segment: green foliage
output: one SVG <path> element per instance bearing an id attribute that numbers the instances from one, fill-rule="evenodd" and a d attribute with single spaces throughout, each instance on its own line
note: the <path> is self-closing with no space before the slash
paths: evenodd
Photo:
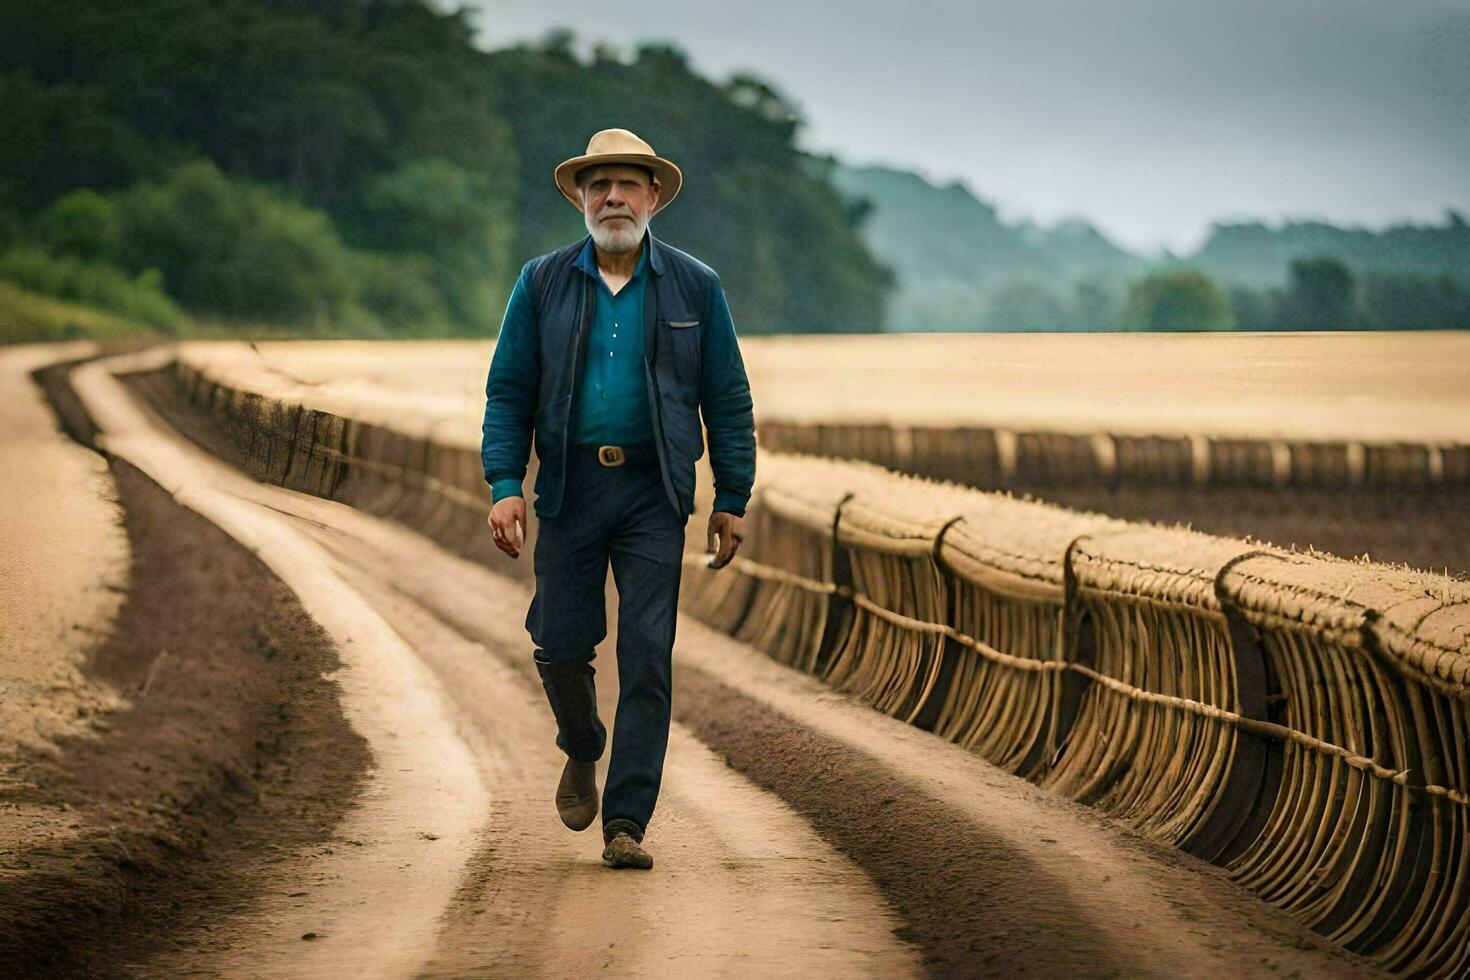
<path id="1" fill-rule="evenodd" d="M 1118 320 L 1121 297 L 1117 295 L 1110 277 L 1098 275 L 1078 280 L 1074 291 L 1070 325 L 1083 330 L 1110 330 Z"/>
<path id="2" fill-rule="evenodd" d="M 1353 274 L 1342 261 L 1328 256 L 1309 259 L 1295 259 L 1290 264 L 1290 279 L 1286 298 L 1285 319 L 1297 329 L 1351 329 L 1359 324 L 1354 293 L 1355 286 Z"/>
<path id="3" fill-rule="evenodd" d="M 0 176 L 0 248 L 5 248 L 22 240 L 25 224 L 21 216 L 12 206 L 12 202 L 18 190 L 13 181 Z"/>
<path id="4" fill-rule="evenodd" d="M 1339 259 L 1320 256 L 1292 262 L 1288 287 L 1254 289 L 1244 286 L 1231 286 L 1230 295 L 1240 328 L 1262 330 L 1347 329 L 1470 329 L 1470 291 L 1449 273 L 1433 276 L 1386 272 L 1374 269 L 1359 275 Z"/>
<path id="5" fill-rule="evenodd" d="M 17 217 L 0 208 L 0 243 L 24 233 L 51 252 L 161 269 L 171 296 L 196 315 L 320 330 L 352 323 L 364 330 L 493 333 L 521 263 L 585 235 L 581 217 L 553 188 L 550 171 L 602 127 L 631 127 L 683 166 L 690 180 L 676 205 L 656 218 L 656 234 L 707 261 L 722 274 L 740 330 L 877 328 L 891 280 L 858 235 L 861 214 L 801 167 L 793 139 L 801 121 L 795 105 L 764 81 L 743 74 L 721 84 L 696 76 L 682 52 L 667 43 L 646 43 L 627 58 L 604 42 L 588 64 L 577 60 L 571 31 L 552 32 L 543 43 L 485 54 L 473 45 L 474 27 L 464 9 L 442 14 L 424 0 L 136 0 L 73 0 L 55 5 L 0 3 L 0 200 L 8 190 Z"/>
<path id="6" fill-rule="evenodd" d="M 434 156 L 411 161 L 365 182 L 359 194 L 357 227 L 365 240 L 383 251 L 429 259 L 431 279 L 457 321 L 465 323 L 492 323 L 502 312 L 519 266 L 513 263 L 512 209 L 508 201 L 515 188 L 509 179 Z"/>
<path id="7" fill-rule="evenodd" d="M 1066 321 L 1069 312 L 1059 297 L 1042 283 L 1026 277 L 1017 277 L 999 285 L 989 296 L 985 313 L 984 329 L 1004 331 L 1052 329 Z"/>
<path id="8" fill-rule="evenodd" d="M 1280 289 L 1255 290 L 1241 285 L 1231 285 L 1228 289 L 1231 306 L 1236 318 L 1238 330 L 1280 330 L 1289 329 L 1284 318 L 1284 291 Z"/>
<path id="9" fill-rule="evenodd" d="M 886 325 L 891 330 L 1065 329 L 1110 330 L 1122 323 L 1122 294 L 1130 279 L 1145 273 L 1145 261 L 1117 247 L 1085 222 L 1071 221 L 1047 228 L 1001 220 L 994 207 L 957 182 L 938 187 L 918 175 L 889 168 L 834 166 L 829 173 L 851 206 L 869 212 L 861 227 L 869 248 L 897 274 Z M 1378 231 L 1343 229 L 1320 223 L 1289 223 L 1275 230 L 1257 222 L 1217 226 L 1202 249 L 1184 262 L 1227 286 L 1238 329 L 1455 327 L 1467 322 L 1461 299 L 1470 288 L 1470 224 L 1451 210 L 1442 225 L 1401 225 Z M 1309 263 L 1293 276 L 1290 266 L 1295 259 Z"/>
<path id="10" fill-rule="evenodd" d="M 1004 222 L 994 207 L 957 182 L 938 187 L 916 174 L 880 166 L 848 167 L 828 158 L 821 171 L 842 192 L 850 208 L 864 217 L 861 230 L 868 247 L 896 273 L 896 291 L 888 310 L 887 330 L 930 330 L 1111 328 L 1113 312 L 1095 291 L 1143 267 L 1142 261 L 1119 248 L 1083 222 L 1068 222 L 1051 229 Z M 1091 283 L 1092 292 L 1079 292 L 1084 283 Z"/>
<path id="11" fill-rule="evenodd" d="M 99 192 L 84 188 L 71 191 L 59 198 L 36 218 L 31 234 L 31 239 L 45 249 L 86 259 L 108 261 L 116 259 L 121 241 L 121 226 L 114 203 Z"/>
<path id="12" fill-rule="evenodd" d="M 1275 229 L 1258 222 L 1217 225 L 1190 263 L 1224 281 L 1257 289 L 1285 285 L 1291 261 L 1333 259 L 1348 267 L 1355 275 L 1374 274 L 1420 277 L 1428 281 L 1447 275 L 1466 288 L 1470 288 L 1470 226 L 1458 212 L 1448 210 L 1443 224 L 1400 224 L 1378 231 L 1360 228 L 1343 228 L 1321 222 L 1288 222 Z"/>
<path id="13" fill-rule="evenodd" d="M 23 213 L 38 210 L 68 191 L 78 188 L 108 189 L 159 172 L 159 167 L 178 157 L 177 147 L 163 139 L 150 139 L 112 107 L 109 90 L 94 82 L 62 77 L 53 84 L 43 84 L 29 67 L 9 68 L 5 60 L 0 60 L 0 173 L 0 180 L 15 188 L 14 203 Z M 0 16 L 0 37 L 5 36 L 10 25 Z"/>
<path id="14" fill-rule="evenodd" d="M 121 317 L 173 331 L 178 329 L 187 319 L 163 291 L 158 269 L 148 269 L 132 277 L 108 263 L 51 254 L 35 246 L 20 244 L 0 252 L 0 279 L 22 286 L 31 291 L 105 309 Z"/>
<path id="15" fill-rule="evenodd" d="M 1365 325 L 1374 329 L 1470 329 L 1470 290 L 1450 275 L 1434 277 L 1373 273 L 1366 276 L 1361 286 L 1361 300 Z"/>
<path id="16" fill-rule="evenodd" d="M 688 182 L 675 204 L 655 218 L 655 233 L 719 270 L 741 332 L 795 330 L 1108 328 L 1118 323 L 1223 324 L 1234 307 L 1243 328 L 1465 325 L 1470 275 L 1470 226 L 1454 211 L 1439 225 L 1401 225 L 1379 232 L 1314 223 L 1219 225 L 1188 265 L 1230 287 L 1230 302 L 1205 288 L 1135 284 L 1126 304 L 1119 294 L 1147 265 L 1080 221 L 1047 228 L 1008 222 L 960 183 L 937 188 L 916 175 L 882 168 L 850 168 L 796 150 L 803 113 L 789 96 L 747 72 L 719 83 L 695 74 L 681 49 L 660 41 L 623 51 L 603 41 L 583 63 L 570 29 L 551 31 L 541 42 L 487 53 L 476 49 L 469 9 L 441 12 L 427 0 L 76 0 L 51 4 L 0 0 L 0 248 L 28 242 L 46 255 L 117 266 L 131 284 L 147 268 L 159 268 L 170 296 L 193 314 L 322 331 L 493 333 L 520 263 L 583 236 L 582 218 L 552 187 L 550 171 L 602 127 L 631 127 L 684 169 Z M 1320 263 L 1292 273 L 1293 259 Z"/>
<path id="17" fill-rule="evenodd" d="M 354 272 L 359 285 L 358 300 L 364 309 L 391 328 L 394 336 L 434 335 L 446 332 L 445 325 L 453 322 L 446 309 L 440 292 L 435 283 L 436 270 L 431 261 L 422 255 L 398 258 L 367 252 L 353 254 Z"/>
<path id="18" fill-rule="evenodd" d="M 265 317 L 289 323 L 332 318 L 343 314 L 355 291 L 349 259 L 327 216 L 254 181 L 226 176 L 209 160 L 199 160 L 181 166 L 163 183 L 144 182 L 118 195 L 118 211 L 123 228 L 121 258 L 125 267 L 157 266 L 162 272 L 171 294 L 190 309 L 213 315 Z"/>
<path id="19" fill-rule="evenodd" d="M 1166 331 L 1226 330 L 1235 328 L 1235 318 L 1226 294 L 1214 280 L 1198 270 L 1184 268 L 1153 272 L 1131 285 L 1122 314 L 1122 326 L 1126 329 Z"/>
<path id="20" fill-rule="evenodd" d="M 125 337 L 154 335 L 159 332 L 143 323 L 108 313 L 94 307 L 43 295 L 13 283 L 0 280 L 0 344 L 35 343 L 91 339 L 112 339 Z"/>
<path id="21" fill-rule="evenodd" d="M 584 236 L 583 216 L 550 187 L 554 166 L 582 152 L 591 134 L 614 125 L 632 130 L 681 167 L 686 181 L 676 200 L 652 221 L 659 238 L 696 255 L 720 272 L 740 332 L 878 330 L 891 279 L 862 240 L 857 217 L 823 177 L 809 173 L 793 141 L 801 120 L 795 106 L 773 88 L 746 75 L 718 85 L 693 73 L 679 49 L 665 44 L 642 44 L 624 61 L 605 44 L 588 64 L 577 61 L 565 30 L 541 42 L 490 53 L 489 58 L 503 96 L 498 110 L 512 125 L 521 162 L 516 199 L 517 256 L 531 257 Z"/>

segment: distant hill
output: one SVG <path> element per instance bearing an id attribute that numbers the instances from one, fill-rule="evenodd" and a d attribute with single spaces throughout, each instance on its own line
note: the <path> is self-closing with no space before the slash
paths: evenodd
<path id="1" fill-rule="evenodd" d="M 897 274 L 897 287 L 889 303 L 888 330 L 1026 329 L 1078 324 L 1090 294 L 1109 293 L 1130 276 L 1145 269 L 1146 262 L 1111 242 L 1086 221 L 1068 221 L 1046 229 L 1030 223 L 1008 224 L 998 216 L 995 207 L 957 181 L 939 188 L 915 173 L 881 166 L 852 167 L 828 160 L 828 180 L 849 198 L 872 202 L 862 232 L 871 251 Z M 1107 298 L 1101 295 L 1090 296 L 1095 306 Z"/>
<path id="2" fill-rule="evenodd" d="M 1088 222 L 1073 219 L 1046 229 L 1029 222 L 1010 224 L 1000 218 L 995 207 L 958 181 L 939 187 L 913 172 L 882 166 L 853 167 L 825 156 L 809 160 L 863 217 L 862 234 L 869 248 L 897 277 L 884 326 L 889 331 L 945 330 L 1111 329 L 1119 325 L 1130 286 L 1149 273 L 1180 267 L 1197 268 L 1226 287 L 1240 307 L 1237 323 L 1250 328 L 1298 328 L 1302 323 L 1281 297 L 1290 290 L 1292 261 L 1334 259 L 1343 264 L 1366 293 L 1342 298 L 1344 303 L 1381 307 L 1341 321 L 1340 325 L 1387 325 L 1458 326 L 1464 290 L 1470 287 L 1470 227 L 1459 213 L 1449 212 L 1443 225 L 1400 225 L 1377 231 L 1318 222 L 1289 222 L 1275 229 L 1259 222 L 1219 223 L 1196 253 L 1153 261 L 1120 248 Z"/>
<path id="3" fill-rule="evenodd" d="M 1470 227 L 1458 212 L 1448 211 L 1444 225 L 1396 225 L 1380 231 L 1357 228 L 1344 228 L 1321 222 L 1289 222 L 1275 229 L 1258 222 L 1216 224 L 1202 247 L 1184 261 L 1228 283 L 1259 288 L 1284 285 L 1291 260 L 1328 257 L 1340 260 L 1357 274 L 1378 273 L 1435 278 L 1448 275 L 1464 287 L 1470 287 Z"/>

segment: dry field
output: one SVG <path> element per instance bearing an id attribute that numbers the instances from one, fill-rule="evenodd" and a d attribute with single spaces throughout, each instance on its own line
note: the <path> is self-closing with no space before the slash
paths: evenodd
<path id="1" fill-rule="evenodd" d="M 885 421 L 903 424 L 980 424 L 1021 429 L 1133 433 L 1235 435 L 1259 438 L 1396 440 L 1470 442 L 1470 333 L 1407 333 L 858 335 L 741 338 L 758 419 Z M 342 342 L 221 345 L 216 356 L 236 362 L 245 373 L 262 372 L 307 386 L 325 410 L 354 406 L 434 420 L 459 436 L 457 442 L 477 443 L 492 342 Z"/>
<path id="2" fill-rule="evenodd" d="M 742 338 L 758 428 L 777 422 L 840 426 L 866 422 L 899 426 L 982 426 L 1042 432 L 1152 436 L 1200 436 L 1257 440 L 1470 445 L 1470 333 L 1393 333 L 997 335 L 930 334 Z M 989 483 L 980 474 L 966 481 L 1136 520 L 1184 524 L 1215 533 L 1440 571 L 1470 573 L 1470 488 L 1455 486 L 1403 492 L 1396 487 L 1308 490 L 1251 487 L 1094 485 L 1038 480 Z M 455 447 L 479 449 L 485 383 L 494 344 L 489 342 L 181 344 L 181 356 L 206 364 L 220 381 Z"/>

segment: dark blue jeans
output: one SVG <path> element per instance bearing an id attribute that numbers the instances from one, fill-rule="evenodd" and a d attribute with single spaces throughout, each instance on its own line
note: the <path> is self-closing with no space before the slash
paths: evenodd
<path id="1" fill-rule="evenodd" d="M 660 786 L 671 712 L 671 664 L 687 517 L 675 513 L 663 489 L 657 460 L 651 451 L 615 467 L 604 467 L 596 457 L 595 448 L 569 444 L 564 501 L 557 516 L 539 520 L 534 549 L 535 594 L 524 623 L 536 647 L 534 658 L 558 726 L 556 744 L 572 759 L 591 762 L 602 758 L 607 732 L 597 713 L 593 663 L 596 645 L 606 638 L 605 583 L 610 560 L 619 599 L 617 666 L 620 686 L 611 756 L 602 797 L 602 825 L 619 818 L 637 823 L 639 840 L 653 812 Z"/>

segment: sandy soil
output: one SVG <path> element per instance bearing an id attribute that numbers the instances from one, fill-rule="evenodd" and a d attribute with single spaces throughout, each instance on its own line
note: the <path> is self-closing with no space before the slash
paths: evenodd
<path id="1" fill-rule="evenodd" d="M 444 708 L 443 691 L 395 631 L 335 574 L 326 555 L 271 507 L 249 497 L 256 484 L 187 444 L 132 401 L 108 369 L 123 363 L 157 363 L 150 355 L 88 364 L 72 373 L 73 386 L 100 430 L 96 440 L 103 449 L 132 461 L 169 489 L 178 501 L 208 518 L 257 554 L 335 641 L 345 667 L 340 677 L 343 713 L 372 749 L 373 769 L 354 808 L 335 830 L 355 846 L 295 853 L 285 876 L 293 893 L 313 897 L 309 910 L 255 919 L 231 938 L 250 963 L 275 961 L 274 975 L 308 975 L 328 967 L 356 975 L 371 970 L 402 976 L 417 965 L 439 907 L 447 900 L 468 850 L 468 830 L 483 818 L 487 799 L 467 749 Z M 300 939 L 337 938 L 334 950 L 321 943 L 303 947 Z"/>
<path id="2" fill-rule="evenodd" d="M 387 583 L 375 583 L 387 553 L 362 548 L 356 535 L 339 541 L 342 559 L 358 563 L 360 585 L 429 656 L 432 668 L 462 695 L 461 706 L 484 741 L 481 755 L 494 776 L 498 805 L 444 924 L 426 975 L 659 976 L 800 976 L 822 968 L 843 976 L 919 976 L 914 952 L 893 936 L 902 923 L 884 904 L 864 875 L 818 838 L 796 815 L 732 771 L 679 725 L 671 731 L 664 788 L 646 842 L 657 860 L 654 875 L 613 873 L 601 865 L 597 825 L 578 835 L 560 826 L 548 796 L 564 760 L 553 744 L 554 730 L 521 633 L 526 594 L 488 580 L 469 602 L 449 599 L 481 627 L 463 632 L 422 601 L 449 598 L 435 572 L 446 570 L 416 559 Z M 617 698 L 615 671 L 600 671 L 599 712 L 611 723 Z M 599 763 L 599 782 L 605 779 L 608 756 Z"/>
<path id="3" fill-rule="evenodd" d="M 1470 334 L 1406 333 L 998 335 L 914 335 L 741 338 L 758 419 L 1005 425 L 1044 431 L 1170 433 L 1470 443 Z M 1134 519 L 1186 523 L 1212 533 L 1263 540 L 1436 571 L 1470 571 L 1470 492 L 1461 487 L 1272 490 L 1228 487 L 1079 487 L 1013 485 L 1014 492 Z M 183 345 L 180 355 L 250 391 L 266 392 L 454 446 L 479 448 L 485 376 L 494 344 L 469 342 L 348 342 L 312 343 L 199 343 Z M 707 457 L 700 462 L 701 490 L 707 484 Z"/>
<path id="4" fill-rule="evenodd" d="M 313 883 L 305 896 L 270 888 L 267 898 L 213 926 L 213 950 L 190 947 L 148 962 L 145 971 L 227 976 L 258 969 L 275 976 L 345 971 L 358 975 L 578 974 L 592 970 L 611 975 L 794 975 L 822 967 L 846 975 L 919 975 L 915 950 L 894 934 L 901 926 L 865 877 L 776 799 L 753 788 L 680 730 L 671 739 L 671 777 L 660 802 L 655 875 L 613 872 L 602 866 L 596 834 L 573 835 L 561 827 L 551 800 L 561 761 L 521 628 L 527 597 L 473 565 L 484 580 L 447 591 L 444 567 L 423 568 L 426 555 L 448 556 L 411 533 L 331 502 L 252 482 L 128 410 L 99 376 L 78 377 L 77 386 L 101 427 L 100 444 L 155 471 L 183 502 L 212 511 L 237 533 L 249 527 L 244 511 L 271 522 L 275 538 L 305 536 L 312 540 L 281 573 L 320 619 L 341 620 L 314 603 L 308 577 L 329 576 L 345 587 L 333 600 L 376 615 L 432 679 L 443 700 L 366 699 L 344 678 L 344 703 L 355 726 L 370 724 L 369 713 L 390 711 L 399 729 L 439 730 L 438 752 L 453 754 L 455 741 L 467 745 L 492 804 L 468 834 L 417 788 L 383 787 L 382 796 L 412 805 L 383 807 L 358 835 L 368 845 L 413 834 L 422 850 L 458 855 L 453 891 L 415 896 L 411 911 L 399 905 L 390 930 L 384 920 L 383 868 L 360 868 L 371 848 L 348 849 L 338 874 L 325 876 L 285 861 L 271 879 Z M 462 609 L 488 602 L 500 634 L 468 639 L 403 594 L 404 577 Z M 308 947 L 269 939 L 321 919 L 324 903 L 337 911 Z M 372 670 L 369 660 L 385 655 L 360 643 L 342 647 L 351 670 Z M 361 945 L 385 934 L 394 940 L 394 958 L 366 960 Z M 433 940 L 407 925 L 438 916 Z M 258 535 L 249 541 L 269 564 L 271 541 Z M 610 719 L 616 691 L 601 692 Z M 313 548 L 327 560 L 307 559 Z"/>
<path id="5" fill-rule="evenodd" d="M 1470 442 L 1470 333 L 1438 332 L 902 334 L 826 337 L 793 335 L 740 341 L 749 365 L 757 411 L 770 418 L 891 421 L 909 424 L 951 425 L 962 421 L 1024 430 L 1179 435 L 1196 434 L 1319 439 Z M 813 365 L 823 366 L 819 384 L 812 384 Z"/>
<path id="6" fill-rule="evenodd" d="M 254 482 L 179 436 L 98 365 L 78 370 L 74 381 L 115 464 L 138 556 L 127 603 L 115 639 L 125 645 L 113 683 L 147 685 L 152 707 L 163 670 L 147 681 L 163 629 L 203 632 L 213 649 L 153 713 L 128 713 L 172 733 L 162 773 L 143 769 L 156 758 L 115 754 L 112 822 L 153 832 L 147 793 L 157 794 L 156 815 L 183 812 L 222 827 L 219 861 L 194 871 L 194 892 L 144 879 L 163 899 L 125 954 L 58 935 L 57 944 L 114 957 L 103 972 L 171 976 L 692 976 L 966 976 L 1004 974 L 1100 976 L 1355 976 L 1374 972 L 1198 862 L 1138 838 L 1089 809 L 1053 798 L 950 743 L 884 716 L 683 616 L 676 650 L 675 711 L 664 788 L 646 840 L 658 863 L 651 874 L 605 869 L 595 828 L 577 835 L 560 826 L 551 799 L 561 760 L 522 624 L 529 597 L 524 585 L 447 552 L 409 529 L 337 503 Z M 257 703 L 275 712 L 280 745 L 255 746 L 257 764 L 276 759 L 284 770 L 253 784 L 268 791 L 224 811 L 183 805 L 169 747 L 181 752 L 197 730 L 221 740 L 249 730 L 225 706 Z M 295 599 L 256 607 L 256 641 L 227 639 L 253 601 Z M 602 714 L 612 724 L 616 671 L 599 670 Z M 188 614 L 210 590 L 232 597 L 213 617 Z M 606 662 L 615 657 L 616 604 L 611 582 Z M 354 786 L 353 750 L 373 764 Z M 91 784 L 57 781 L 58 801 Z M 249 835 L 266 817 L 269 842 Z M 285 678 L 260 665 L 293 665 Z M 266 685 L 253 701 L 245 681 Z"/>
<path id="7" fill-rule="evenodd" d="M 261 487 L 336 559 L 339 572 L 422 656 L 448 691 L 495 801 L 422 971 L 428 975 L 546 974 L 558 971 L 656 975 L 793 973 L 810 970 L 812 955 L 844 975 L 920 966 L 932 976 L 1002 973 L 1101 975 L 1349 976 L 1374 972 L 1232 884 L 1215 869 L 1131 835 L 1092 811 L 1048 796 L 957 747 L 876 713 L 688 619 L 681 619 L 676 678 L 676 720 L 664 793 L 647 839 L 660 865 L 646 878 L 599 872 L 596 843 L 560 829 L 547 796 L 560 764 L 521 624 L 529 597 L 522 586 L 430 545 L 411 531 L 317 499 Z M 599 671 L 604 715 L 612 718 L 614 671 Z M 189 960 L 190 968 L 219 969 L 222 963 Z M 615 646 L 615 610 L 605 650 Z"/>
<path id="8" fill-rule="evenodd" d="M 71 440 L 62 430 L 32 372 L 49 364 L 95 354 L 95 345 L 84 343 L 0 349 L 0 489 L 6 517 L 0 524 L 0 555 L 4 555 L 4 574 L 0 576 L 0 622 L 4 628 L 4 656 L 0 658 L 0 699 L 8 709 L 0 713 L 0 786 L 13 777 L 4 774 L 21 753 L 48 753 L 55 738 L 87 732 L 91 717 L 126 705 L 108 686 L 91 683 L 82 672 L 86 654 L 111 631 L 128 585 L 129 551 L 115 485 L 103 458 Z M 19 836 L 21 815 L 14 809 L 0 810 L 0 840 Z"/>
<path id="9" fill-rule="evenodd" d="M 0 976 L 118 976 L 168 944 L 185 943 L 191 926 L 201 930 L 195 941 L 209 943 L 208 926 L 224 909 L 250 900 L 258 886 L 257 870 L 273 861 L 278 848 L 319 846 L 347 805 L 367 755 L 337 706 L 336 685 L 321 676 L 338 665 L 336 653 L 321 629 L 254 556 L 210 523 L 174 503 L 168 494 L 126 461 L 104 458 L 75 444 L 102 467 L 108 494 L 97 501 L 115 508 L 129 566 L 116 614 L 76 669 L 82 689 L 107 691 L 116 708 L 87 712 L 87 730 L 56 737 L 53 750 L 11 759 L 13 782 L 0 789 L 0 808 L 12 818 L 0 827 Z M 89 609 L 72 595 L 52 592 L 29 597 L 52 615 Z M 64 520 L 75 533 L 88 529 L 89 504 L 82 498 Z M 25 814 L 50 815 L 50 824 L 14 822 Z M 52 688 L 53 706 L 76 688 Z M 58 644 L 33 648 L 39 654 L 66 652 Z M 22 526 L 33 535 L 49 526 L 40 522 Z M 6 619 L 7 634 L 19 633 L 21 624 Z"/>
<path id="10" fill-rule="evenodd" d="M 212 944 L 207 932 L 226 909 L 250 901 L 262 885 L 258 874 L 285 850 L 323 847 L 351 797 L 367 755 L 337 707 L 335 686 L 321 675 L 337 666 L 334 648 L 293 597 L 248 551 L 187 510 L 125 461 L 114 462 L 136 549 L 137 587 L 129 594 L 116 630 L 95 655 L 91 671 L 133 698 L 132 708 L 99 719 L 101 737 L 63 739 L 58 757 L 23 767 L 31 787 L 18 798 L 65 813 L 74 837 L 34 844 L 4 859 L 5 869 L 25 873 L 0 877 L 0 943 L 18 952 L 19 976 L 122 975 L 167 944 Z"/>

